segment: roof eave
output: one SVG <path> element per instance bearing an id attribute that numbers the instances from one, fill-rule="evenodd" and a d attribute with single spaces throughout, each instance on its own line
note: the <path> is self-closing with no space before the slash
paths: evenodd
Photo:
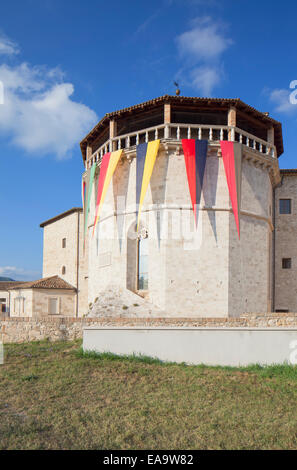
<path id="1" fill-rule="evenodd" d="M 164 95 L 159 97 L 125 108 L 105 114 L 104 116 L 82 140 L 80 144 L 83 160 L 84 162 L 86 159 L 86 149 L 88 142 L 94 138 L 94 135 L 100 128 L 105 126 L 105 122 L 116 116 L 118 116 L 151 106 L 157 104 L 164 102 L 191 102 L 196 103 L 200 102 L 217 103 L 224 103 L 237 107 L 242 108 L 247 112 L 248 110 L 267 123 L 270 122 L 280 135 L 280 140 L 277 153 L 278 158 L 284 151 L 283 145 L 282 130 L 282 126 L 280 122 L 266 115 L 260 111 L 244 102 L 238 98 L 218 98 L 196 97 L 190 97 L 170 95 Z"/>
<path id="2" fill-rule="evenodd" d="M 46 227 L 45 226 L 55 222 L 76 212 L 83 212 L 83 209 L 80 207 L 76 207 L 69 209 L 69 210 L 59 214 L 41 223 L 40 226 L 42 228 Z"/>

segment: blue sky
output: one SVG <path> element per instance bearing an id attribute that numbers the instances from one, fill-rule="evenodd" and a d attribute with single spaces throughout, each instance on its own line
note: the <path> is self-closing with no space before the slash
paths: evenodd
<path id="1" fill-rule="evenodd" d="M 0 162 L 1 176 L 0 275 L 21 279 L 34 279 L 41 276 L 42 262 L 42 231 L 39 227 L 40 222 L 72 207 L 81 205 L 81 185 L 82 161 L 78 143 L 88 131 L 105 113 L 165 94 L 174 94 L 173 80 L 179 80 L 183 95 L 196 96 L 238 97 L 262 111 L 269 111 L 272 116 L 283 123 L 285 153 L 280 159 L 280 167 L 287 168 L 296 167 L 297 107 L 289 103 L 290 81 L 297 79 L 297 31 L 296 26 L 297 4 L 291 1 L 197 0 L 132 0 L 107 2 L 99 0 L 26 0 L 11 0 L 1 4 L 0 27 L 0 79 L 4 85 L 4 104 L 0 105 Z"/>

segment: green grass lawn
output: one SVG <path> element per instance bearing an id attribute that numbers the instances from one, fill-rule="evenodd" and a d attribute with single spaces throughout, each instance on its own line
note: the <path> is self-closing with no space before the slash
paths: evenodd
<path id="1" fill-rule="evenodd" d="M 39 342 L 5 346 L 5 364 L 0 366 L 0 449 L 297 449 L 297 367 L 283 366 L 263 368 L 257 366 L 241 369 L 165 364 L 145 358 L 121 358 L 106 354 L 101 356 L 82 354 L 79 341 L 53 343 L 45 341 Z"/>

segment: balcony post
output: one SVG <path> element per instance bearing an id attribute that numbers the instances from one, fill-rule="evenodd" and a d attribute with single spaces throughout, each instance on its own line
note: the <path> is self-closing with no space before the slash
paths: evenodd
<path id="1" fill-rule="evenodd" d="M 234 107 L 230 107 L 228 113 L 228 126 L 234 128 L 228 130 L 228 140 L 230 141 L 234 141 L 235 139 L 235 129 L 234 129 L 236 126 L 236 108 Z"/>
<path id="2" fill-rule="evenodd" d="M 87 145 L 86 150 L 86 169 L 90 168 L 89 167 L 90 160 L 92 153 L 92 147 L 89 145 Z"/>
<path id="3" fill-rule="evenodd" d="M 171 104 L 169 103 L 165 103 L 164 106 L 164 121 L 165 127 L 164 134 L 164 138 L 169 138 L 169 125 L 171 122 Z"/>
<path id="4" fill-rule="evenodd" d="M 117 122 L 113 119 L 109 121 L 109 137 L 110 141 L 117 136 Z M 117 147 L 117 142 L 113 140 L 111 148 L 112 151 L 116 151 Z"/>
<path id="5" fill-rule="evenodd" d="M 267 142 L 269 142 L 273 147 L 274 143 L 274 128 L 272 125 L 267 131 Z"/>
<path id="6" fill-rule="evenodd" d="M 169 103 L 165 103 L 164 106 L 164 124 L 172 123 L 171 122 L 171 104 Z"/>
<path id="7" fill-rule="evenodd" d="M 274 128 L 272 125 L 267 131 L 267 142 L 270 144 L 268 148 L 267 146 L 267 154 L 272 154 L 270 155 L 274 156 Z"/>

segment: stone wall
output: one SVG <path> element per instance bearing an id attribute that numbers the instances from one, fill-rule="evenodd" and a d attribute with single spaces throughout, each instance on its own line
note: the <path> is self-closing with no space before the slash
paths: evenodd
<path id="1" fill-rule="evenodd" d="M 69 318 L 58 317 L 38 319 L 22 317 L 16 318 L 12 318 L 0 317 L 0 338 L 5 343 L 17 343 L 47 339 L 52 341 L 63 340 L 72 340 L 82 337 L 83 328 L 92 326 L 103 327 L 129 327 L 133 326 L 146 327 L 198 327 L 213 328 L 217 327 L 234 328 L 238 327 L 263 328 L 272 328 L 279 327 L 296 328 L 297 324 L 297 313 L 281 314 L 270 313 L 264 314 L 249 314 L 234 318 L 144 318 L 102 317 L 100 319 L 88 318 Z"/>
<path id="2" fill-rule="evenodd" d="M 82 212 L 76 211 L 44 226 L 43 245 L 43 277 L 58 275 L 67 282 L 78 289 L 78 315 L 83 316 L 87 311 L 87 298 L 88 294 L 87 271 L 87 249 L 83 251 L 83 231 L 84 221 Z M 63 249 L 62 240 L 66 238 L 66 245 Z M 76 314 L 76 306 L 72 312 Z M 62 270 L 65 266 L 65 275 Z"/>
<path id="3" fill-rule="evenodd" d="M 198 230 L 194 232 L 194 221 L 182 149 L 180 143 L 172 145 L 161 145 L 141 212 L 141 225 L 147 229 L 149 241 L 148 280 L 149 285 L 148 301 L 162 311 L 169 312 L 171 317 L 196 317 L 201 316 L 234 317 L 246 312 L 266 312 L 271 310 L 272 281 L 271 250 L 272 208 L 272 186 L 269 172 L 270 156 L 259 162 L 255 151 L 244 147 L 242 169 L 241 239 L 239 242 L 232 211 L 223 163 L 218 146 L 213 144 L 209 146 L 198 219 Z M 95 189 L 92 194 L 89 218 L 89 239 L 88 302 L 92 304 L 111 283 L 116 284 L 119 289 L 133 289 L 136 283 L 136 273 L 135 248 L 128 243 L 127 235 L 135 223 L 136 162 L 135 151 L 125 153 L 111 181 L 95 234 L 92 236 L 95 205 Z"/>
<path id="4" fill-rule="evenodd" d="M 291 174 L 283 175 L 282 183 L 275 191 L 275 310 L 297 310 L 297 290 L 296 286 L 297 264 L 297 246 L 296 241 L 297 217 L 297 194 L 296 190 L 297 184 L 297 174 Z M 279 199 L 291 199 L 291 214 L 280 214 L 279 207 Z M 282 258 L 291 258 L 291 269 L 282 269 Z"/>

